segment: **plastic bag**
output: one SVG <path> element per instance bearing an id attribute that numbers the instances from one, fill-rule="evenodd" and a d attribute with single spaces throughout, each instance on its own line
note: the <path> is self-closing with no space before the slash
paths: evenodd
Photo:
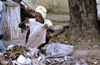
<path id="1" fill-rule="evenodd" d="M 70 45 L 68 45 L 57 43 L 53 43 L 49 45 L 48 45 L 46 50 L 46 54 L 50 56 L 58 57 L 59 56 L 63 56 L 70 55 L 75 52 L 75 47 Z"/>

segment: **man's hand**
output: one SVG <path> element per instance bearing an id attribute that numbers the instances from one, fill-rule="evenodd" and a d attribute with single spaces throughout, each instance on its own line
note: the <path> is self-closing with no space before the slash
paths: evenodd
<path id="1" fill-rule="evenodd" d="M 29 23 L 29 19 L 25 19 L 24 23 L 30 24 Z"/>
<path id="2" fill-rule="evenodd" d="M 46 24 L 43 26 L 48 29 L 50 27 Z"/>

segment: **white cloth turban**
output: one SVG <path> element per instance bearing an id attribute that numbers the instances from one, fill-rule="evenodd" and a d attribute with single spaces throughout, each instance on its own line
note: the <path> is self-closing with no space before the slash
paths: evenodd
<path id="1" fill-rule="evenodd" d="M 35 12 L 39 12 L 45 20 L 46 17 L 46 12 L 47 12 L 46 8 L 42 6 L 38 6 L 35 10 Z"/>

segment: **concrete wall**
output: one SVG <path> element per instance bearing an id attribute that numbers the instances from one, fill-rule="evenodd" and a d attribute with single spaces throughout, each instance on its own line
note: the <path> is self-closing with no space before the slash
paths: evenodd
<path id="1" fill-rule="evenodd" d="M 46 7 L 49 13 L 55 13 L 68 14 L 69 12 L 68 0 L 23 0 L 33 9 L 35 9 L 38 5 L 42 5 L 42 6 Z"/>

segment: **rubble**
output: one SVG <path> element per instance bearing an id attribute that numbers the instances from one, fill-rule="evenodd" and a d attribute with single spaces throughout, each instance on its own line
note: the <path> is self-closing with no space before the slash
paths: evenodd
<path id="1" fill-rule="evenodd" d="M 61 56 L 49 56 L 41 53 L 40 50 L 37 49 L 37 47 L 31 48 L 27 48 L 18 44 L 16 45 L 9 45 L 6 51 L 5 51 L 1 53 L 0 54 L 0 65 L 89 65 L 87 64 L 94 65 L 99 65 L 99 61 L 100 63 L 99 59 L 98 61 L 93 60 L 95 61 L 91 61 L 91 58 L 93 57 L 87 57 L 87 59 L 81 58 L 74 58 L 70 56 L 67 55 L 63 56 L 65 55 Z"/>
<path id="2" fill-rule="evenodd" d="M 63 55 L 63 58 L 59 59 L 59 58 L 48 59 L 50 58 L 46 57 L 47 56 L 39 52 L 40 51 L 36 48 L 38 47 L 31 48 L 27 48 L 18 44 L 16 45 L 9 45 L 6 51 L 5 51 L 1 53 L 0 52 L 0 57 L 1 65 L 17 65 L 15 64 L 20 65 L 40 65 L 38 64 L 42 65 L 40 64 L 44 65 L 42 64 L 46 65 L 47 63 L 47 65 L 52 64 L 50 65 L 55 64 L 62 64 L 65 60 Z"/>

